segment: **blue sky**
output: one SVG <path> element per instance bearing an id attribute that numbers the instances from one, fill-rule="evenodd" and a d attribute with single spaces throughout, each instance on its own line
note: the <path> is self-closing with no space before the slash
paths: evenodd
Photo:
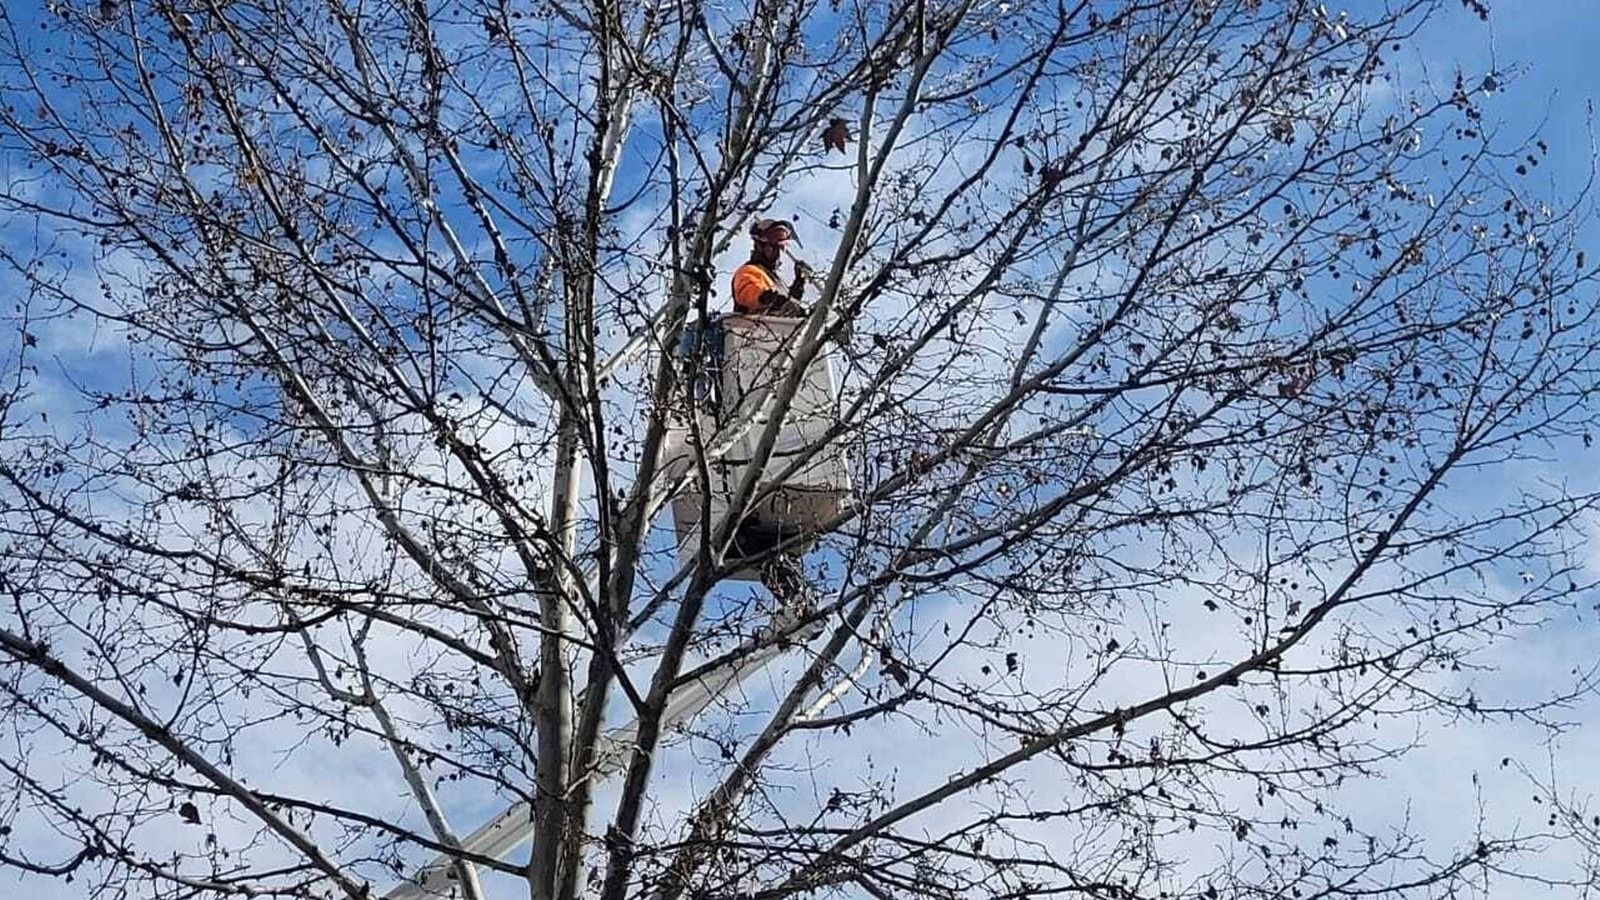
<path id="1" fill-rule="evenodd" d="M 1405 51 L 1406 62 L 1426 64 L 1435 83 L 1447 83 L 1456 64 L 1473 73 L 1490 68 L 1513 73 L 1498 101 L 1485 109 L 1491 118 L 1500 122 L 1508 139 L 1537 131 L 1551 145 L 1550 156 L 1540 175 L 1564 193 L 1581 184 L 1592 162 L 1591 107 L 1600 97 L 1600 0 L 1514 0 L 1495 3 L 1489 22 L 1484 23 L 1453 0 L 1413 47 Z M 1352 5 L 1358 9 L 1371 4 L 1364 2 Z"/>
<path id="2" fill-rule="evenodd" d="M 1509 143 L 1537 132 L 1551 145 L 1548 160 L 1529 177 L 1553 187 L 1555 195 L 1569 195 L 1580 187 L 1593 162 L 1589 103 L 1600 98 L 1600 84 L 1592 59 L 1600 55 L 1600 1 L 1500 0 L 1489 23 L 1482 23 L 1455 0 L 1443 0 L 1445 7 L 1420 40 L 1402 52 L 1401 64 L 1428 72 L 1437 85 L 1448 85 L 1457 64 L 1475 74 L 1491 67 L 1516 73 L 1486 113 L 1501 126 Z M 1517 645 L 1524 659 L 1504 672 L 1508 680 L 1537 680 L 1542 674 L 1536 663 L 1585 654 L 1583 634 L 1567 628 L 1542 635 L 1532 644 Z M 1458 766 L 1447 769 L 1451 773 L 1481 766 L 1491 778 L 1500 753 L 1488 737 L 1479 742 L 1478 732 L 1469 725 L 1452 734 L 1429 734 L 1430 741 L 1452 740 Z M 1457 792 L 1463 785 L 1444 780 L 1444 769 L 1432 754 L 1422 754 L 1393 774 L 1410 795 Z M 1597 746 L 1596 726 L 1577 733 L 1562 745 L 1561 754 L 1577 765 L 1566 774 L 1579 777 L 1574 788 L 1600 793 L 1600 776 L 1582 774 L 1583 748 Z M 1466 803 L 1434 805 L 1433 817 L 1471 815 L 1470 795 L 1461 794 Z M 1509 798 L 1521 788 L 1511 773 L 1502 773 L 1494 788 Z M 1576 717 L 1600 726 L 1600 708 L 1590 707 L 1576 712 Z M 1574 476 L 1586 473 L 1582 461 L 1564 461 Z M 827 243 L 820 234 L 808 247 L 815 254 Z M 804 210 L 815 217 L 826 218 L 827 207 Z M 1543 646 L 1549 653 L 1528 654 L 1529 649 Z M 1350 5 L 1357 9 L 1370 4 L 1365 0 Z M 1590 242 L 1600 248 L 1600 232 Z M 13 338 L 0 336 L 0 348 Z"/>
<path id="3" fill-rule="evenodd" d="M 1600 103 L 1600 0 L 1499 0 L 1486 24 L 1455 0 L 1448 0 L 1441 12 L 1396 61 L 1416 72 L 1425 67 L 1430 81 L 1446 89 L 1458 68 L 1474 77 L 1491 70 L 1505 74 L 1499 95 L 1483 107 L 1488 123 L 1497 126 L 1505 145 L 1537 138 L 1549 143 L 1549 156 L 1527 176 L 1536 192 L 1569 202 L 1582 190 L 1596 163 L 1595 104 Z M 1543 829 L 1549 810 L 1531 789 L 1523 768 L 1543 781 L 1554 773 L 1563 794 L 1600 796 L 1600 775 L 1592 764 L 1600 748 L 1600 705 L 1591 701 L 1570 711 L 1568 719 L 1581 724 L 1548 746 L 1533 733 L 1497 724 L 1493 728 L 1472 723 L 1430 728 L 1419 734 L 1422 750 L 1388 772 L 1382 783 L 1362 787 L 1376 808 L 1403 803 L 1412 820 L 1437 837 L 1470 822 L 1485 809 L 1519 823 L 1516 829 L 1528 834 Z M 1504 667 L 1491 678 L 1499 687 L 1532 686 L 1566 673 L 1566 665 L 1594 660 L 1593 611 L 1581 616 L 1586 625 L 1555 623 L 1497 655 Z M 1592 486 L 1595 466 L 1585 458 L 1554 459 L 1549 470 Z M 1583 244 L 1600 247 L 1600 227 L 1591 220 Z M 1591 534 L 1588 557 L 1592 569 L 1600 565 L 1600 546 Z M 1560 849 L 1544 860 L 1524 860 L 1532 868 L 1559 864 Z M 1356 10 L 1380 5 L 1363 0 L 1347 7 Z"/>

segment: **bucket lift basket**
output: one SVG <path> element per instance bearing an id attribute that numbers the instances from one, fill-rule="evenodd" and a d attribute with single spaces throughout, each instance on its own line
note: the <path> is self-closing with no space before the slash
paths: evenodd
<path id="1" fill-rule="evenodd" d="M 806 319 L 769 316 L 727 315 L 706 323 L 692 323 L 678 349 L 690 409 L 670 426 L 663 448 L 663 474 L 671 480 L 687 475 L 686 488 L 671 501 L 678 553 L 684 562 L 696 557 L 704 533 L 714 533 L 728 514 L 733 495 L 751 464 L 773 412 L 774 398 L 797 365 L 796 354 Z M 754 557 L 782 541 L 797 541 L 801 550 L 813 544 L 821 529 L 847 507 L 851 487 L 845 460 L 837 441 L 824 442 L 837 421 L 834 378 L 825 348 L 812 357 L 787 409 L 771 454 L 758 479 L 755 500 L 738 524 L 733 553 Z M 735 579 L 756 580 L 753 566 L 734 573 Z M 698 459 L 703 453 L 710 484 L 702 484 Z M 703 514 L 710 511 L 710 528 L 703 528 Z"/>

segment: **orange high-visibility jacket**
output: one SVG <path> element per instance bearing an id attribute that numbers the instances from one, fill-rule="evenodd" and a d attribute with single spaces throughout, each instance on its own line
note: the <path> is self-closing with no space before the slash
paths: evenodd
<path id="1" fill-rule="evenodd" d="M 752 261 L 739 267 L 733 274 L 732 285 L 735 310 L 747 314 L 764 312 L 768 305 L 763 303 L 762 298 L 769 290 L 787 296 L 787 290 L 784 284 L 778 280 L 774 272 L 762 264 Z"/>

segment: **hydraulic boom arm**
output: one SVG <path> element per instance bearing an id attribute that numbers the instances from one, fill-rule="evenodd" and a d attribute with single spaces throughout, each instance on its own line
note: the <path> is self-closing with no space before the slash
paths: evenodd
<path id="1" fill-rule="evenodd" d="M 729 656 L 729 662 L 678 688 L 668 699 L 661 721 L 664 730 L 693 718 L 752 675 L 758 673 L 792 647 L 810 640 L 821 630 L 822 622 L 814 622 L 783 637 L 774 637 L 790 629 L 789 616 L 780 610 L 767 627 Z M 461 841 L 463 852 L 502 860 L 531 837 L 533 829 L 531 804 L 523 800 L 511 806 Z M 450 897 L 455 878 L 453 856 L 446 854 L 436 858 L 407 881 L 396 886 L 384 895 L 385 900 L 436 900 Z M 618 773 L 637 732 L 637 719 L 608 732 L 602 740 L 593 777 L 604 778 Z"/>

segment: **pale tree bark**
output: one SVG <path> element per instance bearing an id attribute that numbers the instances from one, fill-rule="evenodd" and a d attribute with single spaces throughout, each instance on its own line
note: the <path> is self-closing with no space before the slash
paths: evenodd
<path id="1" fill-rule="evenodd" d="M 1503 71 L 1432 85 L 1406 61 L 1420 31 L 1474 23 L 1478 6 L 1417 1 L 1346 13 L 1304 0 L 1034 4 L 761 0 L 746 10 L 703 4 L 131 0 L 1 12 L 0 202 L 12 340 L 0 345 L 0 729 L 0 866 L 100 897 L 379 896 L 417 870 L 465 898 L 940 897 L 1495 896 L 1532 886 L 1580 891 L 1587 876 L 1519 865 L 1554 845 L 1593 848 L 1583 800 L 1554 790 L 1549 832 L 1527 835 L 1490 802 L 1446 836 L 1347 789 L 1421 753 L 1414 735 L 1467 719 L 1556 735 L 1595 683 L 1580 666 L 1525 694 L 1484 676 L 1516 642 L 1576 609 L 1591 586 L 1580 543 L 1597 498 L 1562 466 L 1591 443 L 1598 372 L 1585 186 L 1546 196 L 1525 176 L 1552 148 L 1504 142 L 1492 128 Z M 679 345 L 690 326 L 729 310 L 727 279 L 756 217 L 793 219 L 819 272 L 789 353 L 738 414 L 704 415 Z M 742 525 L 782 480 L 837 452 L 849 463 L 852 501 L 826 526 L 751 555 Z M 666 535 L 674 504 L 724 476 L 736 447 L 749 451 L 689 556 Z M 814 604 L 784 610 L 738 575 L 769 560 L 801 552 Z M 786 444 L 810 365 L 826 364 L 838 389 L 824 439 Z M 680 433 L 697 449 L 687 468 L 661 455 Z M 471 836 L 486 820 L 508 823 L 489 854 Z"/>

